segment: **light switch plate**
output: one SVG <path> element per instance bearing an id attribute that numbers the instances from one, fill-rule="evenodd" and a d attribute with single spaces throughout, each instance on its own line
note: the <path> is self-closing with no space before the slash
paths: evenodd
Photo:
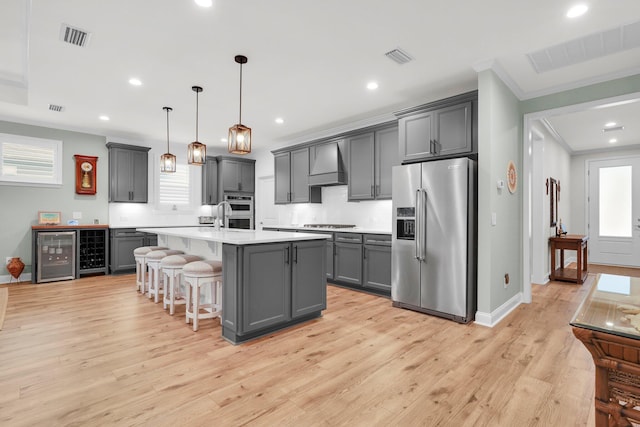
<path id="1" fill-rule="evenodd" d="M 81 219 L 82 217 L 82 212 L 80 212 L 74 211 L 72 214 L 72 218 L 75 219 Z"/>
<path id="2" fill-rule="evenodd" d="M 492 212 L 491 215 L 491 224 L 492 226 L 496 226 L 497 222 L 497 216 L 495 212 Z"/>

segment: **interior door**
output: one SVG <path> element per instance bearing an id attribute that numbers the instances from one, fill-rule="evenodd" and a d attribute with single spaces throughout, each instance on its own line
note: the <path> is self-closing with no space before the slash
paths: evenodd
<path id="1" fill-rule="evenodd" d="M 589 261 L 595 263 L 640 267 L 640 157 L 629 157 L 625 158 L 595 161 L 589 162 L 589 220 L 588 224 L 589 242 Z"/>

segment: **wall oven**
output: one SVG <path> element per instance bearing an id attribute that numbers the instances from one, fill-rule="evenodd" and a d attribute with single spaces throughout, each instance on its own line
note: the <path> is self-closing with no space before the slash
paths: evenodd
<path id="1" fill-rule="evenodd" d="M 226 228 L 244 229 L 253 230 L 254 228 L 254 196 L 248 195 L 227 193 L 223 195 L 223 200 L 229 203 L 232 210 L 232 215 L 224 217 L 224 224 Z"/>

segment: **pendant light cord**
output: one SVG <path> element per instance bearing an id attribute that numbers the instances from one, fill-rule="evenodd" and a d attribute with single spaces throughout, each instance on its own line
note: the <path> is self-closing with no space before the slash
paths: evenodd
<path id="1" fill-rule="evenodd" d="M 167 153 L 169 153 L 169 110 L 170 112 L 169 108 L 166 109 L 167 115 Z"/>
<path id="2" fill-rule="evenodd" d="M 196 91 L 196 141 L 198 141 L 198 128 L 199 110 L 199 93 L 200 92 Z"/>
<path id="3" fill-rule="evenodd" d="M 244 64 L 240 63 L 240 85 L 239 96 L 240 100 L 239 105 L 239 124 L 242 124 L 241 116 L 242 108 L 242 65 Z"/>

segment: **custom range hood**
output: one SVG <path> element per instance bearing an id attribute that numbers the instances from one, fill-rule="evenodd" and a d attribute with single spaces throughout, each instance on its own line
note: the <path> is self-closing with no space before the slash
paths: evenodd
<path id="1" fill-rule="evenodd" d="M 310 159 L 309 186 L 322 186 L 343 185 L 347 185 L 344 169 L 343 162 L 338 141 L 334 141 L 315 145 L 310 148 Z"/>

